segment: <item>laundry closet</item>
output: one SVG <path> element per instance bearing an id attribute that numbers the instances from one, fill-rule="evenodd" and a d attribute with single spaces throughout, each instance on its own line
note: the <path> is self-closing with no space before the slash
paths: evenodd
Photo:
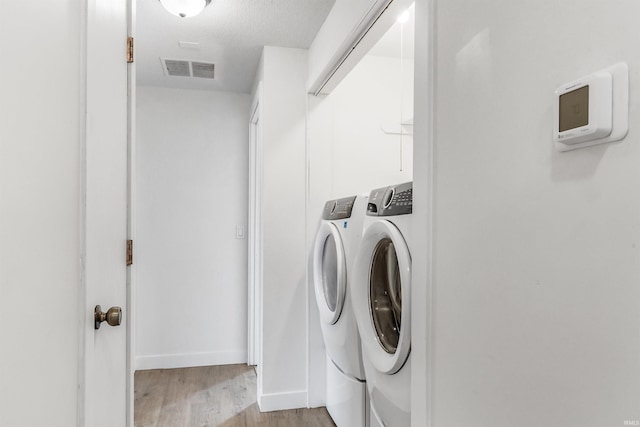
<path id="1" fill-rule="evenodd" d="M 310 330 L 313 348 L 311 360 L 320 365 L 324 361 L 325 370 L 317 369 L 317 384 L 326 386 L 326 406 L 337 426 L 410 426 L 410 365 L 407 361 L 410 347 L 411 265 L 410 249 L 405 242 L 409 240 L 411 218 L 413 166 L 413 84 L 414 8 L 410 5 L 406 10 L 391 12 L 395 20 L 371 46 L 359 46 L 359 59 L 352 69 L 336 71 L 343 76 L 338 83 L 330 80 L 314 95 L 309 95 L 309 162 L 310 196 L 309 223 L 313 230 L 313 246 L 310 273 L 315 291 L 316 306 L 311 312 L 319 321 L 322 334 L 317 334 L 317 327 Z M 376 359 L 384 365 L 393 360 L 394 369 L 375 366 Z M 379 287 L 377 296 L 370 292 L 370 283 Z M 383 266 L 376 268 L 376 255 L 384 259 Z M 388 216 L 392 206 L 401 207 L 401 211 Z M 380 227 L 380 240 L 370 232 Z"/>

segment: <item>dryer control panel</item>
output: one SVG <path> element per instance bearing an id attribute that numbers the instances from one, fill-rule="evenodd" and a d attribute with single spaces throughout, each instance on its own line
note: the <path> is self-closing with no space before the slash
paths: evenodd
<path id="1" fill-rule="evenodd" d="M 408 214 L 412 214 L 412 182 L 405 183 L 377 189 L 373 190 L 370 194 L 367 209 L 367 215 L 372 216 L 391 216 Z"/>
<path id="2" fill-rule="evenodd" d="M 341 219 L 350 218 L 352 213 L 353 207 L 357 196 L 348 197 L 334 200 L 326 201 L 322 216 L 322 220 L 334 220 Z"/>

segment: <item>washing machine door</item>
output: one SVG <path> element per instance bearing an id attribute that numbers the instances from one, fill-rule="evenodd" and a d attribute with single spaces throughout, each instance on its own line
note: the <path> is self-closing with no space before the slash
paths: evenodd
<path id="1" fill-rule="evenodd" d="M 407 360 L 410 350 L 410 323 L 411 259 L 409 250 L 403 236 L 394 224 L 384 219 L 373 223 L 365 231 L 354 267 L 353 300 L 364 353 L 379 372 L 393 374 L 400 370 Z"/>
<path id="2" fill-rule="evenodd" d="M 322 321 L 329 324 L 333 324 L 337 322 L 342 312 L 346 294 L 347 284 L 346 259 L 342 239 L 337 227 L 331 222 L 323 221 L 317 233 L 315 243 L 313 268 L 316 299 Z"/>

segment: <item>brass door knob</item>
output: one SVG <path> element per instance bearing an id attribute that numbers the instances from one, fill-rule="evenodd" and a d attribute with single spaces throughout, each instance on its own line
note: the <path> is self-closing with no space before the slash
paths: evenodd
<path id="1" fill-rule="evenodd" d="M 94 327 L 96 330 L 100 328 L 101 323 L 105 321 L 111 326 L 117 326 L 121 324 L 122 316 L 122 309 L 119 307 L 111 307 L 106 313 L 102 311 L 101 306 L 97 305 L 94 310 Z"/>

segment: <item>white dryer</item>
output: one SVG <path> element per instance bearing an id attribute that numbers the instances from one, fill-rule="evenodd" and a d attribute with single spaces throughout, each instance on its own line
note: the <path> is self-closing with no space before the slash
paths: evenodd
<path id="1" fill-rule="evenodd" d="M 412 182 L 372 190 L 369 198 L 362 238 L 354 267 L 352 290 L 355 312 L 362 343 L 364 363 L 372 415 L 371 425 L 378 424 L 385 427 L 407 427 L 411 425 L 410 412 L 411 363 L 410 359 L 411 335 L 411 258 Z"/>
<path id="2" fill-rule="evenodd" d="M 359 333 L 353 310 L 350 288 L 351 271 L 362 234 L 362 230 L 367 204 L 367 196 L 354 196 L 326 202 L 322 216 L 322 220 L 315 241 L 313 266 L 316 301 L 319 309 L 321 326 L 327 354 L 327 393 L 326 406 L 337 427 L 368 427 L 369 408 Z"/>

